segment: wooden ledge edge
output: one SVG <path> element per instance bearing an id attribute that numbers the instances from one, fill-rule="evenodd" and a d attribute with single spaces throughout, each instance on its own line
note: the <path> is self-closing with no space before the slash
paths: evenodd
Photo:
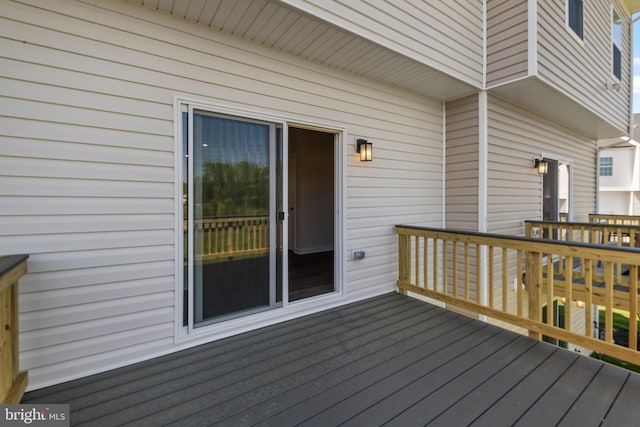
<path id="1" fill-rule="evenodd" d="M 19 404 L 25 392 L 26 388 L 28 384 L 28 372 L 24 371 L 18 374 L 7 394 L 2 404 Z"/>

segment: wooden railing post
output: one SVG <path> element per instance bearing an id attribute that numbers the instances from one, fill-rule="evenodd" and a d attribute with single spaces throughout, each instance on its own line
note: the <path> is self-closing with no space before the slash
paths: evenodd
<path id="1" fill-rule="evenodd" d="M 541 305 L 542 301 L 542 254 L 538 252 L 532 252 L 528 251 L 526 254 L 526 267 L 525 288 L 528 294 L 528 316 L 531 321 L 541 323 L 542 315 L 542 309 Z M 529 332 L 529 336 L 538 340 L 541 340 L 541 333 L 530 330 Z"/>
<path id="2" fill-rule="evenodd" d="M 0 256 L 0 375 L 0 404 L 17 404 L 21 400 L 27 385 L 28 378 L 26 372 L 19 372 L 19 342 L 18 307 L 18 281 L 26 272 L 27 255 Z"/>
<path id="3" fill-rule="evenodd" d="M 406 234 L 398 234 L 398 266 L 399 270 L 398 275 L 398 281 L 406 283 L 409 277 L 410 271 L 410 259 L 409 255 L 410 249 L 410 236 Z M 403 288 L 397 288 L 402 295 L 407 295 L 407 291 Z"/>

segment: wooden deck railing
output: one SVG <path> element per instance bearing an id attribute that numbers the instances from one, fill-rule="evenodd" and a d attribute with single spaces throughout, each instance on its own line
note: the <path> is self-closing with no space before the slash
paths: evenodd
<path id="1" fill-rule="evenodd" d="M 525 220 L 525 236 L 533 238 L 543 238 L 555 240 L 579 242 L 594 244 L 633 247 L 640 247 L 640 225 L 616 224 L 605 222 L 586 223 L 531 220 Z M 614 268 L 617 281 L 628 285 L 628 275 L 623 274 L 629 269 L 623 263 L 615 263 Z M 556 274 L 564 274 L 562 270 L 568 267 L 562 263 L 556 263 Z M 576 270 L 574 265 L 574 279 L 581 276 L 585 266 Z M 602 281 L 602 276 L 596 279 Z"/>
<path id="2" fill-rule="evenodd" d="M 194 230 L 196 245 L 196 259 L 210 260 L 248 256 L 267 253 L 269 246 L 269 216 L 248 216 L 246 217 L 223 217 L 203 219 L 194 221 Z M 187 231 L 187 221 L 184 221 L 184 230 Z"/>
<path id="3" fill-rule="evenodd" d="M 525 220 L 525 236 L 535 238 L 549 238 L 555 240 L 572 241 L 585 243 L 640 247 L 640 225 L 600 222 L 573 222 L 530 220 Z"/>
<path id="4" fill-rule="evenodd" d="M 1 372 L 0 383 L 0 404 L 17 404 L 21 400 L 27 385 L 28 379 L 27 373 L 19 371 L 18 312 L 18 281 L 26 272 L 27 255 L 0 256 L 0 365 Z"/>
<path id="5" fill-rule="evenodd" d="M 589 214 L 589 222 L 603 222 L 611 224 L 621 224 L 636 225 L 640 225 L 640 216 L 632 215 L 621 215 L 599 214 Z"/>
<path id="6" fill-rule="evenodd" d="M 630 323 L 628 348 L 613 344 L 613 308 L 628 310 L 634 320 L 639 312 L 638 287 L 638 274 L 640 263 L 640 249 L 624 247 L 595 245 L 577 242 L 564 242 L 520 237 L 407 226 L 397 226 L 399 250 L 399 277 L 397 283 L 399 291 L 403 293 L 411 292 L 432 298 L 457 307 L 529 330 L 530 335 L 539 339 L 545 335 L 640 365 L 640 354 L 637 350 L 637 322 Z M 587 308 L 597 304 L 606 308 L 605 341 L 594 338 L 592 310 L 585 310 L 583 324 L 572 324 L 573 301 L 582 301 Z M 553 310 L 549 309 L 543 323 L 543 308 L 553 306 L 554 300 L 565 300 L 564 328 L 553 326 L 559 322 Z M 617 282 L 615 266 L 623 263 L 628 269 L 625 283 Z M 555 270 L 558 264 L 577 267 L 563 269 L 561 273 Z"/>

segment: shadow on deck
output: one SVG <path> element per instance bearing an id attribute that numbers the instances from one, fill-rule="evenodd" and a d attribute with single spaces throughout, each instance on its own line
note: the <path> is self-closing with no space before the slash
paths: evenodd
<path id="1" fill-rule="evenodd" d="M 640 417 L 640 376 L 600 362 L 395 293 L 391 293 L 211 343 L 134 365 L 28 393 L 23 403 L 70 403 L 72 425 L 109 426 L 127 424 L 139 426 L 178 425 L 307 425 L 330 426 L 341 424 L 367 426 L 387 424 L 401 426 L 434 424 L 448 426 L 471 425 L 600 425 L 636 425 Z"/>

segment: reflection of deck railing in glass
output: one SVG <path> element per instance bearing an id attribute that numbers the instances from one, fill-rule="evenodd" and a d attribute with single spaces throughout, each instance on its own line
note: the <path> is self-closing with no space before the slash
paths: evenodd
<path id="1" fill-rule="evenodd" d="M 194 221 L 194 238 L 196 243 L 194 255 L 196 259 L 207 260 L 225 259 L 252 256 L 266 254 L 269 248 L 269 215 L 261 216 L 223 217 L 207 218 Z M 187 231 L 187 221 L 184 221 L 184 230 Z"/>

